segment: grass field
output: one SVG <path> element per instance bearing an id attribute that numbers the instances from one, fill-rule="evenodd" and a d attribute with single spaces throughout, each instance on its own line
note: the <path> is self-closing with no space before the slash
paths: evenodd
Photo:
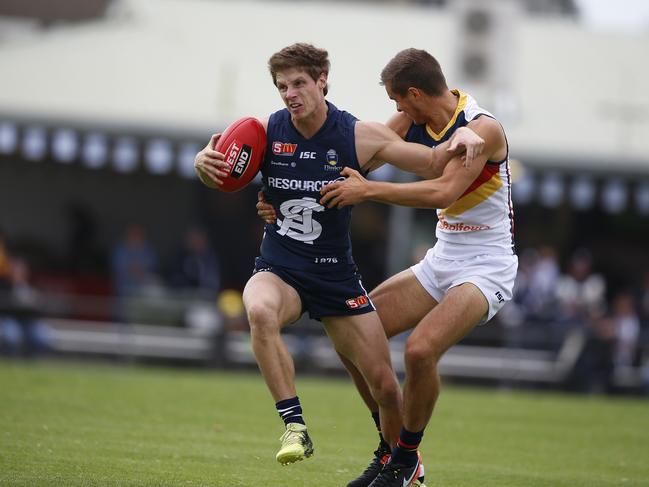
<path id="1" fill-rule="evenodd" d="M 365 466 L 377 441 L 370 419 L 347 380 L 298 378 L 298 387 L 316 449 L 314 458 L 283 468 L 273 460 L 283 428 L 259 374 L 80 364 L 0 362 L 0 486 L 240 486 L 271 487 L 308 486 L 320 487 L 342 486 Z M 577 397 L 540 393 L 519 393 L 446 387 L 422 446 L 429 487 L 552 487 L 649 486 L 649 401 Z"/>

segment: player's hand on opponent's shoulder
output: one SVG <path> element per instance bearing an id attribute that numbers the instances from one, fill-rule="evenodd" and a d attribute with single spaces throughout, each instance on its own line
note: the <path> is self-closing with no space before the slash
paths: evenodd
<path id="1" fill-rule="evenodd" d="M 221 134 L 219 133 L 211 136 L 210 140 L 206 146 L 195 156 L 194 167 L 197 174 L 201 181 L 206 185 L 213 188 L 219 188 L 222 184 L 222 179 L 228 176 L 229 165 L 224 161 L 224 154 L 217 152 L 214 148 Z"/>
<path id="2" fill-rule="evenodd" d="M 369 181 L 365 178 L 357 171 L 348 167 L 344 167 L 340 174 L 346 178 L 343 180 L 338 180 L 332 183 L 325 185 L 320 191 L 322 197 L 319 203 L 330 208 L 341 208 L 345 206 L 356 204 L 367 199 L 367 192 Z"/>
<path id="3" fill-rule="evenodd" d="M 274 208 L 271 204 L 266 201 L 263 191 L 259 191 L 257 195 L 258 197 L 258 201 L 256 205 L 258 215 L 265 223 L 270 224 L 275 224 L 277 220 L 276 212 Z"/>
<path id="4" fill-rule="evenodd" d="M 459 148 L 463 146 L 465 153 L 462 155 L 463 165 L 468 168 L 470 167 L 474 159 L 480 155 L 484 149 L 485 143 L 484 139 L 468 127 L 460 127 L 455 132 L 450 139 L 447 151 L 454 153 L 461 149 Z"/>

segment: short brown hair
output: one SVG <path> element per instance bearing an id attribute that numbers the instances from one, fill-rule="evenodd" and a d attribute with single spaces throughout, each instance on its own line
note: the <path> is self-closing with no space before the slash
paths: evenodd
<path id="1" fill-rule="evenodd" d="M 296 43 L 282 49 L 271 56 L 268 62 L 268 67 L 275 85 L 276 81 L 277 72 L 287 69 L 294 68 L 302 69 L 308 73 L 314 81 L 317 81 L 321 74 L 328 75 L 330 67 L 327 51 L 306 43 Z M 325 84 L 324 93 L 326 96 L 328 90 Z"/>
<path id="2" fill-rule="evenodd" d="M 392 59 L 388 63 L 381 72 L 381 84 L 390 86 L 391 90 L 400 95 L 404 95 L 410 87 L 418 88 L 431 96 L 440 96 L 448 89 L 445 77 L 438 61 L 425 50 L 410 48 L 401 51 Z"/>

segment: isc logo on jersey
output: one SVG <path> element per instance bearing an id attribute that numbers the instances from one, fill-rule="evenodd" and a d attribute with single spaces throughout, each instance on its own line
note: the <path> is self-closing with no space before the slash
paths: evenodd
<path id="1" fill-rule="evenodd" d="M 274 155 L 283 156 L 293 156 L 297 148 L 297 144 L 291 143 L 287 143 L 276 141 L 272 142 L 272 150 Z"/>
<path id="2" fill-rule="evenodd" d="M 251 158 L 252 147 L 245 144 L 241 144 L 235 140 L 226 151 L 226 161 L 232 169 L 231 172 L 231 176 L 237 179 L 242 176 Z"/>

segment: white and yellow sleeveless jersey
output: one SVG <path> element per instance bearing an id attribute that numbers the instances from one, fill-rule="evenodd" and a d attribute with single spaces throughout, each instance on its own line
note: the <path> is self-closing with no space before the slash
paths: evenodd
<path id="1" fill-rule="evenodd" d="M 508 150 L 505 159 L 498 161 L 487 161 L 482 171 L 465 192 L 448 208 L 437 210 L 438 221 L 436 231 L 436 254 L 441 257 L 460 259 L 483 254 L 514 254 L 514 230 L 513 209 L 511 201 L 511 179 Z M 481 116 L 487 116 L 495 119 L 492 114 L 480 107 L 472 96 L 458 90 L 453 90 L 459 101 L 454 115 L 442 132 L 438 134 L 425 124 L 411 126 L 405 138 L 409 141 L 422 143 L 432 147 L 438 145 L 451 137 L 457 128 L 465 126 L 471 121 Z"/>

